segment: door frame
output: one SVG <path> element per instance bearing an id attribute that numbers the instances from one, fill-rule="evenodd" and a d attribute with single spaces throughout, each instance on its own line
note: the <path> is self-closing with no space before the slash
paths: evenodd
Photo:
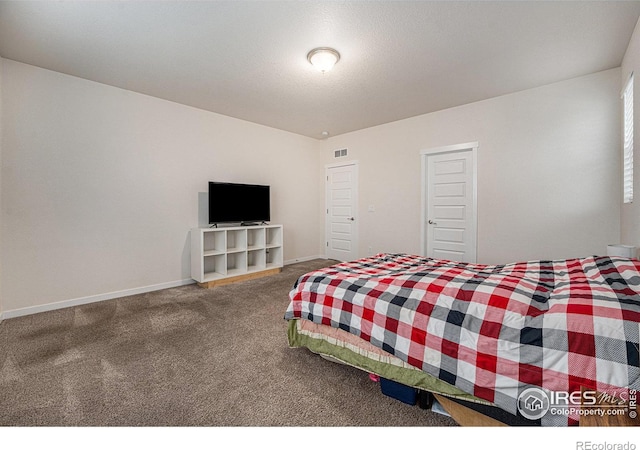
<path id="1" fill-rule="evenodd" d="M 451 153 L 457 153 L 471 151 L 472 163 L 472 220 L 474 227 L 471 237 L 473 241 L 472 246 L 473 254 L 470 262 L 475 263 L 477 260 L 477 234 L 478 230 L 477 201 L 477 154 L 479 145 L 477 141 L 465 143 L 438 147 L 426 149 L 420 151 L 421 159 L 421 205 L 420 246 L 423 256 L 427 256 L 427 251 L 426 226 L 428 206 L 428 194 L 427 190 L 428 182 L 428 165 L 429 157 L 440 154 Z"/>
<path id="2" fill-rule="evenodd" d="M 327 254 L 329 231 L 329 219 L 328 215 L 329 203 L 329 197 L 328 192 L 329 188 L 328 177 L 329 170 L 334 168 L 346 166 L 354 166 L 354 201 L 355 217 L 356 217 L 354 230 L 352 235 L 356 258 L 359 254 L 359 245 L 358 234 L 359 226 L 358 222 L 359 218 L 358 200 L 359 182 L 358 172 L 359 170 L 358 160 L 351 160 L 338 163 L 334 163 L 325 165 L 325 187 L 324 191 L 325 195 L 324 218 L 324 231 L 325 229 L 324 238 L 325 243 L 324 250 L 325 258 L 328 258 Z"/>

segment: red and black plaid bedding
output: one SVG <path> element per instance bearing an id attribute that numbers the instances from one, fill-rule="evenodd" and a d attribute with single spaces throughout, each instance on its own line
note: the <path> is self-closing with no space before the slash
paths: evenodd
<path id="1" fill-rule="evenodd" d="M 547 392 L 580 392 L 581 387 L 624 397 L 629 389 L 639 389 L 640 277 L 640 262 L 632 259 L 604 257 L 546 261 L 534 261 L 502 265 L 481 265 L 440 260 L 404 254 L 380 254 L 372 257 L 344 263 L 305 274 L 299 278 L 290 293 L 290 303 L 284 316 L 287 320 L 302 318 L 348 331 L 434 376 L 516 415 L 519 395 L 527 388 L 538 387 Z M 565 413 L 547 414 L 541 419 L 541 425 L 575 425 L 580 414 L 566 409 Z"/>

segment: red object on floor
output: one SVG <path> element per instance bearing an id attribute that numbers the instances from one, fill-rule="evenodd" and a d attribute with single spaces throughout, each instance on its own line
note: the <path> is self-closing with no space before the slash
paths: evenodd
<path id="1" fill-rule="evenodd" d="M 371 373 L 369 373 L 369 378 L 374 382 L 379 382 L 380 378 L 378 375 Z"/>

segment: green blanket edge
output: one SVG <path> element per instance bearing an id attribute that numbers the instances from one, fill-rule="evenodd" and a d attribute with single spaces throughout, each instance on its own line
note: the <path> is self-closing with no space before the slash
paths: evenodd
<path id="1" fill-rule="evenodd" d="M 487 405 L 492 404 L 465 392 L 423 371 L 401 367 L 373 360 L 346 348 L 332 344 L 322 339 L 317 339 L 297 332 L 296 318 L 288 322 L 288 343 L 290 348 L 306 348 L 315 353 L 333 358 L 343 363 L 390 380 L 423 390 L 459 399 Z"/>

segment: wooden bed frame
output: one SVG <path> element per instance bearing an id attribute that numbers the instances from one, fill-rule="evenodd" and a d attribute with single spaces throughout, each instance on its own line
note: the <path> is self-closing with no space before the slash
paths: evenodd
<path id="1" fill-rule="evenodd" d="M 459 404 L 444 396 L 437 394 L 432 394 L 434 397 L 451 417 L 461 426 L 482 427 L 502 427 L 508 425 L 490 417 Z M 602 416 L 595 414 L 581 417 L 579 427 L 586 427 L 635 426 L 640 426 L 640 417 L 631 418 L 629 415 L 620 415 Z M 584 409 L 597 408 L 603 406 L 608 406 L 605 400 L 600 400 L 596 405 L 582 406 Z"/>
<path id="2" fill-rule="evenodd" d="M 483 427 L 487 426 L 491 427 L 500 426 L 509 426 L 504 423 L 478 412 L 457 403 L 444 396 L 437 394 L 432 394 L 437 401 L 445 410 L 460 426 Z"/>

